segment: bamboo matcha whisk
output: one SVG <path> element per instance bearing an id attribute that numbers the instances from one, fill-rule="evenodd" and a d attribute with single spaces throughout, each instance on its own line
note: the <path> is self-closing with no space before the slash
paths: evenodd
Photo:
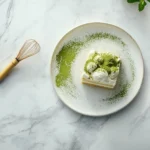
<path id="1" fill-rule="evenodd" d="M 31 40 L 27 40 L 22 47 L 19 52 L 16 58 L 12 60 L 12 61 L 5 69 L 4 67 L 4 71 L 3 69 L 1 73 L 0 71 L 0 81 L 2 81 L 15 66 L 21 61 L 22 61 L 22 60 L 34 55 L 40 51 L 40 47 L 38 43 L 34 40 L 30 39 Z"/>

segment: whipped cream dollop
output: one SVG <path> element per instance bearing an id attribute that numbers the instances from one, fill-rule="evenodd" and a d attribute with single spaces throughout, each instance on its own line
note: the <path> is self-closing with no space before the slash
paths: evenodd
<path id="1" fill-rule="evenodd" d="M 90 75 L 88 73 L 84 72 L 83 71 L 82 78 L 86 79 L 90 79 Z"/>
<path id="2" fill-rule="evenodd" d="M 111 72 L 110 77 L 112 79 L 114 79 L 118 76 L 119 72 L 119 68 L 117 71 L 113 72 Z"/>
<path id="3" fill-rule="evenodd" d="M 92 62 L 90 62 L 88 63 L 86 68 L 89 73 L 92 73 L 97 67 L 96 63 Z"/>
<path id="4" fill-rule="evenodd" d="M 92 73 L 92 77 L 94 81 L 101 82 L 107 82 L 108 80 L 108 75 L 107 71 L 100 69 L 96 70 L 96 71 Z"/>
<path id="5" fill-rule="evenodd" d="M 116 78 L 112 78 L 114 79 L 110 78 L 110 75 L 108 75 L 107 71 L 100 69 L 98 69 L 94 72 L 93 72 L 91 76 L 92 76 L 92 80 L 98 82 L 105 84 L 114 85 L 115 85 L 116 81 Z M 115 72 L 114 74 L 116 75 Z"/>

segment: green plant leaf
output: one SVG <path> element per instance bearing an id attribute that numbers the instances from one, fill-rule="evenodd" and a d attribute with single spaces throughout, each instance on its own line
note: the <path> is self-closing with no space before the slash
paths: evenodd
<path id="1" fill-rule="evenodd" d="M 141 0 L 127 0 L 128 4 L 129 3 L 139 2 Z"/>
<path id="2" fill-rule="evenodd" d="M 127 0 L 128 3 L 132 3 L 139 2 L 138 8 L 140 12 L 141 11 L 145 8 L 146 4 L 147 5 L 146 0 L 131 0 Z M 150 1 L 150 0 L 147 0 L 149 3 Z"/>
<path id="3" fill-rule="evenodd" d="M 145 0 L 140 0 L 139 7 L 139 11 L 142 11 L 145 7 L 147 3 L 146 4 Z"/>

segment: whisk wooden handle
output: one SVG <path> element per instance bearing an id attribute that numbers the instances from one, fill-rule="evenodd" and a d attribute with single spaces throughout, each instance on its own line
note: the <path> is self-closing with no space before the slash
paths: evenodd
<path id="1" fill-rule="evenodd" d="M 13 60 L 12 61 L 6 68 L 3 68 L 5 69 L 1 71 L 0 74 L 0 81 L 2 81 L 8 74 L 19 62 L 16 58 Z"/>

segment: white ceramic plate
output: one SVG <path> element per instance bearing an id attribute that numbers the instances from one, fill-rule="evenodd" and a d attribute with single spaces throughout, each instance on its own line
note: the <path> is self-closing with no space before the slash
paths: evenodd
<path id="1" fill-rule="evenodd" d="M 143 61 L 140 49 L 137 44 L 131 36 L 123 30 L 113 25 L 102 23 L 89 23 L 80 26 L 72 30 L 63 37 L 57 45 L 54 51 L 51 62 L 51 73 L 53 84 L 58 95 L 63 102 L 69 107 L 77 112 L 85 115 L 94 116 L 102 116 L 110 114 L 115 112 L 123 108 L 131 102 L 137 94 L 141 86 L 143 78 L 143 74 L 144 70 L 143 65 Z M 81 83 L 81 76 L 88 54 L 91 50 L 95 50 L 101 52 L 110 52 L 117 55 L 121 57 L 121 70 L 117 84 L 117 86 L 112 90 L 86 85 Z"/>

